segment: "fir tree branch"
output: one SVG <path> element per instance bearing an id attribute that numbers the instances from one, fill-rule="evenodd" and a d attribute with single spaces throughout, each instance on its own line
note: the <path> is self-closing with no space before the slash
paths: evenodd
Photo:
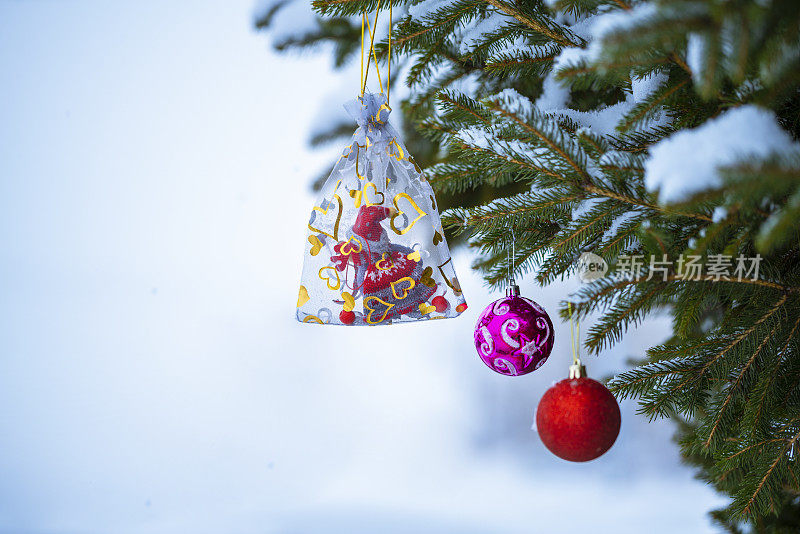
<path id="1" fill-rule="evenodd" d="M 579 64 L 572 66 L 567 66 L 558 70 L 557 79 L 565 79 L 571 77 L 575 77 L 584 74 L 600 74 L 607 71 L 612 70 L 629 69 L 633 67 L 640 67 L 667 64 L 672 61 L 668 58 L 664 58 L 659 60 L 643 61 L 635 61 L 631 60 L 593 64 Z"/>
<path id="2" fill-rule="evenodd" d="M 678 215 L 697 219 L 708 222 L 712 222 L 711 217 L 699 214 L 695 214 L 682 212 L 663 206 L 653 204 L 626 196 L 604 189 L 599 188 L 593 185 L 584 185 L 584 189 L 591 193 L 601 196 L 615 199 L 630 204 L 648 208 L 655 211 L 659 211 L 673 215 Z"/>
<path id="3" fill-rule="evenodd" d="M 456 145 L 463 150 L 472 151 L 476 153 L 487 154 L 501 161 L 507 161 L 543 174 L 550 176 L 554 178 L 563 179 L 563 176 L 543 167 L 537 166 L 529 162 L 526 162 L 515 158 L 502 156 L 491 150 L 468 144 L 460 140 Z"/>
<path id="4" fill-rule="evenodd" d="M 555 200 L 530 207 L 520 208 L 505 212 L 491 213 L 480 216 L 474 216 L 464 221 L 464 225 L 474 224 L 475 222 L 484 221 L 500 218 L 506 218 L 515 214 L 528 213 L 537 213 L 548 207 L 564 204 L 570 201 L 581 198 L 577 196 L 565 197 Z"/>
<path id="5" fill-rule="evenodd" d="M 518 117 L 514 114 L 509 112 L 493 102 L 489 102 L 488 106 L 491 110 L 499 113 L 519 125 L 524 129 L 528 131 L 543 142 L 554 152 L 560 156 L 582 177 L 587 180 L 591 178 L 583 167 L 582 167 L 551 139 L 540 130 L 533 127 Z"/>
<path id="6" fill-rule="evenodd" d="M 552 62 L 558 54 L 552 54 L 539 57 L 511 58 L 495 61 L 487 61 L 484 67 L 487 70 L 501 70 L 516 66 L 529 65 Z"/>
<path id="7" fill-rule="evenodd" d="M 454 12 L 447 17 L 433 24 L 427 25 L 422 29 L 416 32 L 392 40 L 392 44 L 398 49 L 409 41 L 416 38 L 427 34 L 441 27 L 451 23 L 455 20 L 474 9 L 473 4 L 465 4 L 461 9 Z M 332 0 L 335 1 L 351 1 L 349 0 Z"/>
<path id="8" fill-rule="evenodd" d="M 788 298 L 788 295 L 784 294 L 773 307 L 749 328 L 743 332 L 738 336 L 719 353 L 702 367 L 697 378 L 698 379 L 715 363 L 722 358 L 732 349 L 757 329 L 757 327 L 773 315 L 784 305 Z"/>
<path id="9" fill-rule="evenodd" d="M 785 293 L 791 293 L 800 291 L 800 287 L 793 287 L 785 286 L 772 282 L 766 280 L 745 278 L 739 279 L 730 279 L 726 280 L 722 279 L 717 280 L 712 277 L 708 276 L 701 277 L 697 279 L 687 278 L 685 276 L 677 275 L 669 275 L 666 281 L 700 282 L 744 284 L 756 285 L 781 291 Z M 784 302 L 787 297 L 784 294 Z"/>
<path id="10" fill-rule="evenodd" d="M 748 446 L 725 458 L 727 460 L 731 460 L 736 457 L 748 451 L 758 447 L 762 447 L 767 444 L 772 443 L 780 442 L 784 442 L 787 440 L 784 438 L 773 438 L 771 439 L 763 440 L 754 444 Z M 724 478 L 726 474 L 733 470 L 732 468 L 720 477 Z"/>
<path id="11" fill-rule="evenodd" d="M 750 508 L 754 503 L 759 493 L 760 493 L 769 477 L 771 476 L 775 468 L 792 446 L 800 437 L 800 431 L 793 436 L 791 440 L 787 442 L 770 466 L 748 501 L 742 509 L 742 514 L 745 515 L 750 512 Z"/>
<path id="12" fill-rule="evenodd" d="M 598 328 L 594 328 L 590 330 L 590 336 L 585 345 L 592 350 L 598 350 L 605 345 L 609 336 L 613 337 L 619 337 L 615 332 L 619 325 L 624 324 L 631 315 L 638 311 L 659 291 L 663 289 L 661 285 L 656 284 L 647 293 L 639 295 L 637 299 L 626 306 L 622 313 L 615 317 L 614 324 L 607 322 L 605 326 Z"/>
<path id="13" fill-rule="evenodd" d="M 780 325 L 776 324 L 770 332 L 762 341 L 742 369 L 735 382 L 729 388 L 726 397 L 719 410 L 708 437 L 703 446 L 708 449 L 723 417 L 726 409 L 733 397 L 744 376 L 769 340 L 775 333 Z"/>
<path id="14" fill-rule="evenodd" d="M 563 247 L 567 243 L 575 238 L 575 237 L 584 232 L 589 228 L 595 223 L 603 218 L 608 216 L 608 213 L 604 211 L 600 211 L 600 213 L 590 220 L 583 224 L 577 228 L 569 235 L 565 237 L 558 242 L 551 244 L 550 248 L 554 249 L 558 249 Z"/>
<path id="15" fill-rule="evenodd" d="M 484 124 L 489 125 L 490 121 L 486 117 L 482 116 L 471 109 L 452 98 L 446 93 L 442 93 L 438 95 L 439 99 L 471 115 L 477 119 Z"/>
<path id="16" fill-rule="evenodd" d="M 765 387 L 761 396 L 757 402 L 758 409 L 753 418 L 754 422 L 757 422 L 761 420 L 762 412 L 765 402 L 767 393 L 770 391 L 770 387 Z M 778 359 L 783 354 L 784 354 L 795 335 L 797 330 L 800 325 L 800 314 L 788 336 L 785 344 L 778 353 Z M 771 385 L 774 380 L 778 375 L 781 368 L 780 365 L 776 365 L 774 370 L 770 378 L 768 385 Z"/>
<path id="17" fill-rule="evenodd" d="M 710 367 L 722 358 L 743 340 L 756 330 L 758 326 L 775 314 L 785 303 L 789 296 L 784 294 L 772 308 L 749 328 L 743 332 L 730 343 L 726 346 L 713 358 L 706 362 L 703 366 L 699 368 L 697 374 L 686 373 L 688 376 L 678 383 L 665 393 L 658 393 L 658 398 L 655 403 L 647 407 L 646 412 L 652 415 L 660 413 L 663 409 L 664 404 L 668 402 L 676 391 L 683 390 L 684 386 L 691 382 L 699 382 Z"/>
<path id="18" fill-rule="evenodd" d="M 692 75 L 692 70 L 684 60 L 674 52 L 670 54 L 670 59 L 674 62 L 681 68 L 691 77 Z"/>
<path id="19" fill-rule="evenodd" d="M 625 117 L 622 128 L 626 130 L 638 122 L 649 113 L 666 101 L 674 94 L 689 83 L 689 79 L 682 81 L 644 104 L 632 115 Z"/>
<path id="20" fill-rule="evenodd" d="M 606 170 L 610 170 L 622 172 L 626 172 L 640 175 L 644 175 L 644 169 L 638 167 L 622 166 L 614 165 L 604 163 L 600 165 L 602 169 Z"/>
<path id="21" fill-rule="evenodd" d="M 600 250 L 604 252 L 607 251 L 613 247 L 618 243 L 628 238 L 636 232 L 635 227 L 631 227 L 628 230 L 620 232 L 618 236 L 604 245 Z"/>
<path id="22" fill-rule="evenodd" d="M 588 143 L 589 143 L 596 153 L 601 154 L 605 152 L 604 148 L 600 146 L 595 139 L 593 139 L 591 135 L 587 135 L 582 132 L 577 134 L 581 140 L 583 140 Z"/>
<path id="23" fill-rule="evenodd" d="M 314 0 L 312 3 L 313 8 L 323 15 L 339 12 L 343 14 L 345 10 L 356 14 L 363 11 L 370 11 L 375 10 L 378 4 L 378 0 Z"/>
<path id="24" fill-rule="evenodd" d="M 564 46 L 573 47 L 581 47 L 585 45 L 582 41 L 573 41 L 564 35 L 554 31 L 537 21 L 524 15 L 517 10 L 513 6 L 502 0 L 485 0 L 490 4 L 507 15 L 511 16 L 524 25 L 550 38 L 554 41 Z"/>

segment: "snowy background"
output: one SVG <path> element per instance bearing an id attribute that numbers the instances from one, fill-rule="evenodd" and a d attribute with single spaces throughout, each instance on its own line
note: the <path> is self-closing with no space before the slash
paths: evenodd
<path id="1" fill-rule="evenodd" d="M 295 323 L 294 312 L 307 217 L 312 201 L 308 179 L 334 160 L 339 147 L 313 152 L 305 144 L 314 119 L 336 104 L 326 94 L 347 75 L 332 72 L 329 56 L 277 56 L 252 28 L 253 0 L 162 2 L 158 1 L 0 1 L 0 350 L 0 533 L 418 533 L 643 532 L 712 532 L 705 511 L 723 501 L 681 466 L 668 423 L 649 424 L 624 402 L 622 433 L 612 451 L 593 463 L 572 465 L 547 453 L 530 427 L 537 400 L 551 383 L 565 376 L 569 362 L 568 325 L 557 324 L 557 347 L 547 365 L 532 375 L 515 379 L 494 374 L 479 361 L 471 342 L 477 313 L 494 298 L 471 272 L 465 251 L 455 251 L 457 269 L 471 307 L 460 319 L 373 329 L 326 328 Z M 586 362 L 595 377 L 607 376 L 665 336 L 668 320 L 660 319 L 632 333 L 614 350 Z M 558 301 L 577 284 L 571 281 L 542 290 L 523 280 L 522 291 L 555 313 Z"/>

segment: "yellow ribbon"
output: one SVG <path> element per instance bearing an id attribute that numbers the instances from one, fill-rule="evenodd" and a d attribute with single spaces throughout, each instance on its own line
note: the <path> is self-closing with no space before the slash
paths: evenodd
<path id="1" fill-rule="evenodd" d="M 580 346 L 580 322 L 573 317 L 572 303 L 569 301 L 568 306 L 570 318 L 571 330 L 571 343 L 573 362 L 574 365 L 579 365 L 580 361 L 578 353 Z"/>
<path id="2" fill-rule="evenodd" d="M 370 36 L 370 47 L 367 56 L 367 64 L 361 91 L 362 96 L 364 94 L 368 77 L 371 59 L 374 58 L 375 60 L 376 75 L 378 76 L 379 84 L 382 93 L 384 92 L 374 45 L 374 38 L 377 31 L 378 16 L 379 16 L 381 2 L 379 1 L 374 19 L 374 26 L 371 24 L 368 16 L 366 16 L 366 21 Z M 363 45 L 362 47 L 362 56 L 363 54 Z"/>
<path id="3" fill-rule="evenodd" d="M 361 50 L 360 93 L 363 97 L 366 88 L 371 60 L 374 59 L 381 93 L 384 93 L 384 88 L 374 45 L 374 39 L 377 32 L 378 18 L 380 12 L 382 0 L 380 0 L 372 23 L 366 10 L 362 13 L 361 44 Z M 391 69 L 391 49 L 393 17 L 393 5 L 391 0 L 389 2 L 389 11 L 390 21 L 388 33 L 388 55 L 386 96 L 388 106 L 389 100 Z M 367 61 L 366 70 L 364 67 L 364 51 L 365 23 L 368 31 L 370 43 L 367 53 Z"/>

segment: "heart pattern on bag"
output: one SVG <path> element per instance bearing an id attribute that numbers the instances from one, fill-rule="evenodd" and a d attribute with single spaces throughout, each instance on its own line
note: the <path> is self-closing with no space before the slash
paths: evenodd
<path id="1" fill-rule="evenodd" d="M 310 299 L 307 289 L 304 285 L 300 285 L 298 298 L 297 305 L 298 308 L 302 307 L 305 303 L 309 301 Z"/>
<path id="2" fill-rule="evenodd" d="M 308 237 L 308 241 L 312 246 L 309 253 L 313 256 L 315 256 L 319 253 L 323 246 L 322 240 L 321 242 L 317 235 L 312 235 Z"/>
<path id="3" fill-rule="evenodd" d="M 333 197 L 336 201 L 338 208 L 335 219 L 332 225 L 333 227 L 333 234 L 328 233 L 311 225 L 311 221 L 308 225 L 309 230 L 315 233 L 320 233 L 329 236 L 338 242 L 338 231 L 343 209 L 343 204 L 341 198 L 338 194 L 334 194 Z M 325 216 L 326 216 L 334 204 L 326 201 L 326 205 L 324 209 L 316 206 L 312 208 L 313 212 L 317 212 Z M 312 222 L 316 223 L 316 213 L 314 219 Z"/>
<path id="4" fill-rule="evenodd" d="M 363 250 L 363 246 L 361 242 L 357 237 L 353 236 L 348 239 L 339 249 L 342 256 L 347 256 L 354 253 L 359 253 Z"/>
<path id="5" fill-rule="evenodd" d="M 385 320 L 390 310 L 395 306 L 392 303 L 386 302 L 379 298 L 374 296 L 370 296 L 364 299 L 364 309 L 368 312 L 365 319 L 368 324 L 378 324 Z M 374 318 L 374 314 L 380 314 L 380 318 L 376 320 Z"/>
<path id="6" fill-rule="evenodd" d="M 368 182 L 363 185 L 363 190 L 354 190 L 349 192 L 350 196 L 354 199 L 354 205 L 356 208 L 360 208 L 363 199 L 365 206 L 374 206 L 383 205 L 385 198 L 384 193 L 379 191 L 375 183 L 371 182 Z M 367 192 L 370 186 L 374 194 L 374 200 L 369 200 L 369 196 Z"/>
<path id="7" fill-rule="evenodd" d="M 433 288 L 437 285 L 434 279 L 432 278 L 433 270 L 431 267 L 426 267 L 423 271 L 422 275 L 419 282 L 430 288 Z"/>
<path id="8" fill-rule="evenodd" d="M 353 295 L 348 292 L 343 292 L 341 295 L 344 301 L 343 307 L 343 311 L 347 312 L 352 311 L 355 307 L 355 301 Z"/>
<path id="9" fill-rule="evenodd" d="M 393 231 L 398 235 L 402 235 L 410 231 L 417 222 L 424 217 L 427 213 L 423 211 L 407 193 L 399 193 L 394 197 L 393 202 L 394 206 L 397 211 L 390 217 L 390 225 Z M 398 204 L 399 199 L 405 199 L 409 203 L 416 213 L 417 216 L 413 220 L 409 217 L 409 213 L 402 210 Z M 405 215 L 410 221 L 406 227 L 401 230 L 397 227 L 395 222 L 397 218 L 402 216 Z"/>
<path id="10" fill-rule="evenodd" d="M 419 311 L 424 315 L 426 315 L 436 310 L 436 307 L 432 305 L 428 305 L 427 303 L 421 303 L 419 306 Z"/>
<path id="11" fill-rule="evenodd" d="M 326 266 L 321 268 L 318 274 L 320 279 L 326 282 L 328 289 L 333 290 L 338 290 L 341 285 L 341 281 L 338 272 L 335 267 L 330 266 Z M 331 284 L 333 280 L 335 280 L 335 284 Z"/>
<path id="12" fill-rule="evenodd" d="M 416 283 L 411 277 L 404 277 L 390 283 L 392 293 L 396 299 L 401 300 L 405 299 L 413 288 L 415 287 Z M 398 294 L 397 290 L 398 286 L 402 292 L 402 296 Z"/>

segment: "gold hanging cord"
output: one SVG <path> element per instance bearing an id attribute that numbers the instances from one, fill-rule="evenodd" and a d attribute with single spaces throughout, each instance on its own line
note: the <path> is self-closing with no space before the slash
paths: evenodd
<path id="1" fill-rule="evenodd" d="M 387 105 L 389 105 L 390 92 L 391 64 L 391 50 L 392 36 L 393 16 L 392 9 L 393 5 L 392 0 L 390 0 L 389 7 L 389 13 L 390 19 L 388 33 L 388 48 L 387 71 L 387 85 L 386 89 L 387 97 Z"/>
<path id="2" fill-rule="evenodd" d="M 374 44 L 375 33 L 377 33 L 378 19 L 380 11 L 382 0 L 380 0 L 377 7 L 373 21 L 370 21 L 369 17 L 366 11 L 362 13 L 361 46 L 361 79 L 360 92 L 362 96 L 366 90 L 370 65 L 374 58 L 376 74 L 378 78 L 381 93 L 385 93 L 380 72 Z M 389 99 L 389 91 L 391 71 L 391 29 L 393 21 L 392 4 L 390 0 L 389 7 L 389 15 L 390 17 L 389 28 L 387 84 L 386 92 L 388 105 Z M 367 52 L 367 59 L 366 70 L 364 67 L 364 53 L 365 23 L 369 34 L 369 48 Z"/>
<path id="3" fill-rule="evenodd" d="M 570 318 L 571 334 L 571 342 L 573 365 L 580 365 L 580 359 L 578 353 L 580 346 L 580 322 L 573 317 L 572 303 L 569 301 L 568 306 Z"/>

